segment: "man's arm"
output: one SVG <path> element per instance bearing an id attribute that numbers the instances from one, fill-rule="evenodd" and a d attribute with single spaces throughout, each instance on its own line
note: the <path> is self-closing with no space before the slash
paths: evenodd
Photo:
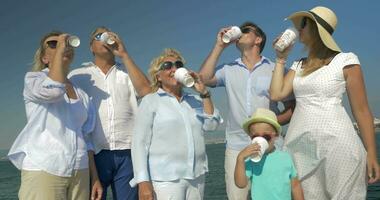
<path id="1" fill-rule="evenodd" d="M 220 56 L 223 51 L 229 44 L 224 43 L 221 39 L 223 35 L 230 28 L 222 28 L 219 32 L 217 36 L 217 39 L 214 47 L 202 65 L 202 66 L 199 72 L 203 79 L 203 81 L 207 86 L 212 87 L 216 85 L 217 81 L 215 75 L 215 70 L 217 63 L 218 60 Z"/>
<path id="2" fill-rule="evenodd" d="M 109 32 L 112 38 L 116 43 L 113 47 L 114 48 L 111 48 L 114 55 L 119 56 L 127 70 L 132 83 L 139 97 L 142 97 L 151 92 L 150 83 L 146 76 L 144 74 L 129 55 L 124 45 L 124 44 L 117 34 L 113 33 L 114 32 Z"/>
<path id="3" fill-rule="evenodd" d="M 278 115 L 277 114 L 277 118 L 278 122 L 282 125 L 284 125 L 288 124 L 291 118 L 295 107 L 295 103 L 296 103 L 294 99 L 293 99 L 291 100 L 290 100 L 282 102 L 284 106 L 284 110 Z"/>

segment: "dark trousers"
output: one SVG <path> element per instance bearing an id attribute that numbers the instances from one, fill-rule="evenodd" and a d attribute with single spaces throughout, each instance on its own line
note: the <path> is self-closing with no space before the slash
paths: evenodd
<path id="1" fill-rule="evenodd" d="M 111 185 L 113 197 L 114 200 L 138 200 L 138 191 L 137 186 L 133 188 L 129 185 L 129 181 L 133 178 L 133 171 L 131 153 L 131 149 L 126 150 L 112 150 L 114 151 L 107 150 L 103 150 L 95 155 L 95 161 L 98 173 L 98 175 L 103 187 L 103 194 L 102 199 L 105 200 L 107 196 L 107 188 Z"/>

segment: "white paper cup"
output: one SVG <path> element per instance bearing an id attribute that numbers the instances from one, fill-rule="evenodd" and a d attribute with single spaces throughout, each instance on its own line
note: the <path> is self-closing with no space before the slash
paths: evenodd
<path id="1" fill-rule="evenodd" d="M 193 86 L 195 82 L 193 78 L 189 73 L 189 71 L 185 68 L 180 68 L 175 71 L 174 76 L 175 79 L 182 84 L 187 87 L 191 87 Z"/>
<path id="2" fill-rule="evenodd" d="M 277 50 L 281 52 L 285 50 L 289 45 L 293 44 L 298 37 L 298 31 L 293 27 L 289 27 L 289 28 L 285 30 L 279 39 L 276 43 L 274 47 Z"/>
<path id="3" fill-rule="evenodd" d="M 254 162 L 259 162 L 262 158 L 262 156 L 266 153 L 264 152 L 268 149 L 269 145 L 269 144 L 265 138 L 261 137 L 256 137 L 252 140 L 252 144 L 257 143 L 259 144 L 261 148 L 260 147 L 260 151 L 257 156 L 251 157 L 251 160 Z"/>
<path id="4" fill-rule="evenodd" d="M 107 44 L 112 45 L 116 42 L 115 41 L 111 39 L 110 35 L 106 32 L 105 32 L 103 33 L 102 33 L 100 37 L 100 41 L 102 41 L 102 42 Z"/>
<path id="5" fill-rule="evenodd" d="M 79 46 L 80 45 L 80 41 L 79 37 L 71 35 L 71 36 L 68 37 L 67 40 L 68 45 L 72 47 L 76 47 L 75 48 Z"/>
<path id="6" fill-rule="evenodd" d="M 226 32 L 222 37 L 222 41 L 225 43 L 231 43 L 229 42 L 234 41 L 241 37 L 242 33 L 239 27 L 238 26 L 234 26 Z"/>

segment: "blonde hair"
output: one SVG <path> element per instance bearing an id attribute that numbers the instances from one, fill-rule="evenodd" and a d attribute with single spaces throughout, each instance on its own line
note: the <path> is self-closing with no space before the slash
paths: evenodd
<path id="1" fill-rule="evenodd" d="M 330 62 L 332 57 L 336 55 L 338 52 L 332 50 L 325 46 L 319 34 L 317 26 L 315 22 L 310 19 L 307 19 L 308 26 L 310 31 L 310 38 L 312 38 L 313 39 L 309 48 L 309 55 L 304 65 L 304 69 L 302 73 L 302 76 L 306 76 L 317 70 Z"/>
<path id="2" fill-rule="evenodd" d="M 33 62 L 32 67 L 32 71 L 40 71 L 48 67 L 48 65 L 43 63 L 42 58 L 44 56 L 46 48 L 45 44 L 45 40 L 50 37 L 54 36 L 58 36 L 62 34 L 64 32 L 56 31 L 52 31 L 44 35 L 40 41 L 39 47 L 38 48 L 35 53 Z"/>
<path id="3" fill-rule="evenodd" d="M 185 61 L 181 54 L 176 50 L 172 48 L 167 48 L 163 50 L 160 55 L 152 60 L 150 65 L 149 72 L 150 77 L 151 81 L 151 86 L 152 92 L 156 92 L 161 86 L 161 84 L 158 80 L 157 75 L 160 70 L 160 67 L 164 59 L 168 57 L 173 57 L 185 63 Z"/>

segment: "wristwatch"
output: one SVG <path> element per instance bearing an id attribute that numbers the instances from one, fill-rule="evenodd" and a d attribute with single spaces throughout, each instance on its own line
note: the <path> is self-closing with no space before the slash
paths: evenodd
<path id="1" fill-rule="evenodd" d="M 200 94 L 200 98 L 204 99 L 205 98 L 210 98 L 211 96 L 210 92 L 208 90 L 206 93 L 202 94 Z"/>

